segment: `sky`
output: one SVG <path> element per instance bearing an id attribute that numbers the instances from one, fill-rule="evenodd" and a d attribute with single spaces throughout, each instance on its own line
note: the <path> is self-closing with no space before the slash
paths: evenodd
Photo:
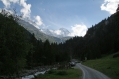
<path id="1" fill-rule="evenodd" d="M 60 31 L 57 29 L 64 28 L 70 31 L 71 32 L 70 36 L 84 36 L 86 33 L 87 29 L 91 27 L 99 22 L 104 19 L 110 16 L 110 15 L 115 13 L 118 5 L 119 4 L 119 0 L 0 0 L 0 9 L 4 9 L 10 11 L 12 14 L 12 11 L 13 7 L 20 16 L 21 14 L 23 18 L 28 21 L 32 23 L 35 22 L 35 27 L 39 29 L 48 29 L 58 31 Z M 33 22 L 31 22 L 32 20 Z"/>

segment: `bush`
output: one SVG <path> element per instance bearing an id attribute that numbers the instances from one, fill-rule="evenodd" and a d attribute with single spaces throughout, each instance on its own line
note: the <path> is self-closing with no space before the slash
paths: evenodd
<path id="1" fill-rule="evenodd" d="M 48 71 L 48 74 L 52 74 L 56 73 L 56 71 L 52 69 Z"/>
<path id="2" fill-rule="evenodd" d="M 59 75 L 67 75 L 68 73 L 67 72 L 62 70 L 63 71 L 60 71 L 56 74 Z"/>
<path id="3" fill-rule="evenodd" d="M 115 58 L 119 57 L 119 54 L 115 54 L 114 56 L 113 54 L 113 58 Z"/>

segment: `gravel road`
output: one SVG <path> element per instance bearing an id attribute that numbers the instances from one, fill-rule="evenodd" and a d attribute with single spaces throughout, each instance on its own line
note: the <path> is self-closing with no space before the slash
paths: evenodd
<path id="1" fill-rule="evenodd" d="M 76 67 L 81 69 L 83 73 L 83 75 L 82 79 L 111 79 L 102 73 L 89 67 L 85 66 L 80 63 L 78 63 L 77 62 Z"/>

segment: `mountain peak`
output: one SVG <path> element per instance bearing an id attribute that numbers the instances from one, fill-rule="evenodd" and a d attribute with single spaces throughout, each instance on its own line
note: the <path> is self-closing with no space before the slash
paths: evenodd
<path id="1" fill-rule="evenodd" d="M 65 37 L 67 37 L 70 33 L 67 29 L 63 28 L 61 28 L 57 30 L 44 29 L 42 29 L 42 33 L 43 32 L 48 35 L 49 35 L 60 38 Z"/>
<path id="2" fill-rule="evenodd" d="M 33 23 L 26 22 L 25 20 L 18 20 L 18 23 L 21 25 L 27 30 L 31 33 L 34 33 L 36 38 L 39 40 L 45 41 L 47 39 L 51 42 L 55 42 L 59 43 L 63 42 L 68 39 L 70 38 L 60 38 L 64 36 L 63 35 L 64 33 L 60 30 L 62 29 L 58 30 L 54 30 L 46 29 L 40 29 L 39 27 L 39 29 L 34 26 Z M 58 34 L 59 32 L 59 36 Z"/>

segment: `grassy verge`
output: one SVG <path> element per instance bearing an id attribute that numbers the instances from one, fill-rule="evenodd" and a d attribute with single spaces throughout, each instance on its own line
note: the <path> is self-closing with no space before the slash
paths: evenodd
<path id="1" fill-rule="evenodd" d="M 113 55 L 112 53 L 112 55 L 110 55 L 106 57 L 104 57 L 100 59 L 92 60 L 88 60 L 85 62 L 83 62 L 83 64 L 93 68 L 100 71 L 101 72 L 105 74 L 111 78 L 112 79 L 119 79 L 119 57 L 115 58 L 113 58 L 114 53 Z M 118 53 L 119 55 L 119 52 Z M 117 53 L 116 52 L 116 54 L 117 54 Z"/>
<path id="2" fill-rule="evenodd" d="M 41 75 L 41 74 L 37 76 L 38 77 L 33 79 L 79 79 L 80 76 L 81 78 L 82 72 L 78 69 L 65 69 L 63 70 L 51 70 L 47 73 L 43 75 Z"/>

